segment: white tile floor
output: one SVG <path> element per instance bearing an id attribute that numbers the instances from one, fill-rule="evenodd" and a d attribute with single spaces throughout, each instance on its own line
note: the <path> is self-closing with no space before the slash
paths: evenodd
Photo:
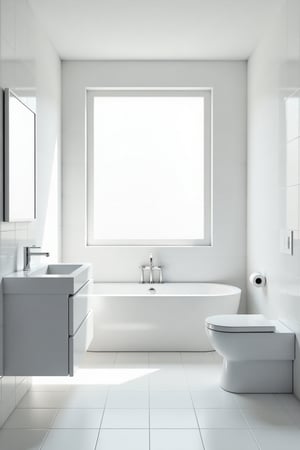
<path id="1" fill-rule="evenodd" d="M 35 378 L 32 388 L 8 419 L 0 433 L 0 450 L 9 450 L 188 450 L 300 450 L 300 403 L 293 395 L 236 395 L 225 392 L 218 387 L 222 362 L 216 353 L 88 353 L 81 369 L 75 378 Z"/>

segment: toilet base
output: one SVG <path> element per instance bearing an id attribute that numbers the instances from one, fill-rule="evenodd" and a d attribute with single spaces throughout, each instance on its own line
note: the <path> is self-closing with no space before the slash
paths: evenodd
<path id="1" fill-rule="evenodd" d="M 224 390 L 235 393 L 291 393 L 293 388 L 293 361 L 287 360 L 281 360 L 242 361 L 230 361 L 223 359 L 223 370 L 221 380 L 221 386 Z"/>

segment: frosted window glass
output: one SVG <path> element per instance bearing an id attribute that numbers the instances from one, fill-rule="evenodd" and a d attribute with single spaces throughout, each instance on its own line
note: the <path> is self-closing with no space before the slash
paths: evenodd
<path id="1" fill-rule="evenodd" d="M 92 240 L 97 241 L 153 241 L 200 240 L 204 239 L 205 218 L 204 147 L 204 97 L 164 96 L 116 96 L 93 96 L 93 132 L 92 143 L 93 159 L 89 175 L 92 175 L 92 210 L 88 217 L 92 222 Z"/>

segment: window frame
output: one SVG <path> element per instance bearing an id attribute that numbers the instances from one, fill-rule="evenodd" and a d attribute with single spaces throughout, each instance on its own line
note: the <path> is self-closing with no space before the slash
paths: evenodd
<path id="1" fill-rule="evenodd" d="M 213 93 L 211 88 L 122 88 L 86 88 L 86 168 L 85 172 L 86 178 L 86 247 L 93 247 L 114 246 L 121 247 L 131 246 L 172 247 L 195 247 L 212 246 L 212 140 L 212 107 Z M 94 132 L 93 128 L 94 123 L 93 106 L 95 97 L 104 97 L 121 96 L 151 96 L 168 96 L 177 97 L 195 96 L 204 98 L 204 205 L 204 239 L 164 239 L 160 240 L 154 239 L 116 239 L 112 240 L 102 239 L 94 239 L 93 221 L 93 208 L 94 202 L 93 181 L 93 173 L 94 149 L 93 142 Z"/>

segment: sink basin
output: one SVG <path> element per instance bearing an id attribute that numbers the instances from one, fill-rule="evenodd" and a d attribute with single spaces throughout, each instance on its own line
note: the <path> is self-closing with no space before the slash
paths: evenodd
<path id="1" fill-rule="evenodd" d="M 29 271 L 27 276 L 31 277 L 53 275 L 70 275 L 82 268 L 83 264 L 51 264 L 36 268 L 35 268 L 30 271 Z"/>
<path id="2" fill-rule="evenodd" d="M 21 271 L 15 272 L 7 276 L 3 277 L 3 292 L 7 294 L 64 294 L 73 295 L 84 285 L 89 281 L 90 275 L 90 264 L 62 264 L 52 264 L 40 266 L 29 271 Z"/>
<path id="3" fill-rule="evenodd" d="M 46 274 L 53 275 L 66 275 L 74 273 L 74 272 L 82 267 L 82 265 L 78 264 L 50 264 L 52 265 L 48 265 L 47 269 Z"/>

